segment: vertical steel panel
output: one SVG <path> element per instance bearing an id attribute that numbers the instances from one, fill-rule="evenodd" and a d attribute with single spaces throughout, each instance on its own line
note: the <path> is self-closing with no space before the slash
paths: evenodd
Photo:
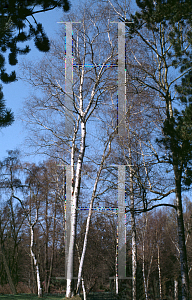
<path id="1" fill-rule="evenodd" d="M 65 277 L 67 277 L 67 266 L 68 259 L 69 243 L 70 237 L 71 213 L 71 198 L 72 186 L 71 169 L 71 165 L 68 165 L 64 168 L 66 168 L 66 213 L 65 211 L 66 217 L 65 238 Z"/>
<path id="2" fill-rule="evenodd" d="M 125 212 L 125 166 L 123 165 L 119 165 L 118 168 L 118 278 L 121 279 L 126 279 L 126 241 Z"/>
<path id="3" fill-rule="evenodd" d="M 125 23 L 118 23 L 118 133 L 120 137 L 124 137 L 125 133 L 125 123 L 126 103 L 126 82 L 125 63 Z"/>
<path id="4" fill-rule="evenodd" d="M 73 129 L 73 67 L 72 46 L 72 23 L 70 22 L 65 22 L 66 26 L 66 41 L 65 48 L 66 52 L 65 63 L 65 105 L 66 108 L 65 113 L 65 134 L 70 137 L 72 135 Z"/>

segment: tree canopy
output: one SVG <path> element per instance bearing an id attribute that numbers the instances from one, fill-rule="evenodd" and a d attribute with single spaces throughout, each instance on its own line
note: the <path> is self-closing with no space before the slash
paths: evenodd
<path id="1" fill-rule="evenodd" d="M 15 70 L 9 74 L 6 72 L 5 65 L 5 52 L 10 51 L 8 56 L 9 64 L 13 66 L 17 64 L 18 60 L 17 58 L 18 54 L 25 54 L 29 53 L 30 49 L 28 45 L 22 48 L 17 43 L 26 42 L 34 38 L 35 45 L 39 51 L 47 52 L 50 48 L 49 40 L 43 28 L 42 24 L 36 21 L 34 15 L 41 12 L 45 12 L 51 10 L 55 8 L 62 8 L 66 13 L 70 8 L 70 4 L 68 0 L 5 0 L 0 2 L 0 80 L 4 83 L 8 83 L 12 82 L 16 80 L 16 75 Z M 3 101 L 2 86 L 0 86 L 0 127 L 9 126 L 14 120 L 13 115 L 10 110 L 7 110 Z M 34 24 L 31 24 L 27 18 L 31 16 L 34 20 Z"/>
<path id="2" fill-rule="evenodd" d="M 164 108 L 164 117 L 162 118 L 161 133 L 155 140 L 160 147 L 162 152 L 162 162 L 168 165 L 172 170 L 173 177 L 175 182 L 175 188 L 179 245 L 182 286 L 182 299 L 187 300 L 190 298 L 188 267 L 182 204 L 182 191 L 189 188 L 192 182 L 192 128 L 191 124 L 192 116 L 191 89 L 191 73 L 192 67 L 191 63 L 192 49 L 192 37 L 191 30 L 192 18 L 191 14 L 192 2 L 187 0 L 183 1 L 179 0 L 155 0 L 137 0 L 136 2 L 139 8 L 138 12 L 131 16 L 131 22 L 127 22 L 122 16 L 121 20 L 125 22 L 129 38 L 133 39 L 138 39 L 143 46 L 147 48 L 153 57 L 153 62 L 155 66 L 152 72 L 145 66 L 140 63 L 139 67 L 145 75 L 145 79 L 137 77 L 134 78 L 139 82 L 142 82 L 143 86 L 148 86 L 152 91 L 156 86 Z"/>

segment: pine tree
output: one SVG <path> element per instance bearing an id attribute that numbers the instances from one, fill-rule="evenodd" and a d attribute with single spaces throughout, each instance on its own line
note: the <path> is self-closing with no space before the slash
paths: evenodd
<path id="1" fill-rule="evenodd" d="M 34 17 L 35 13 L 44 12 L 57 8 L 61 8 L 61 6 L 64 11 L 68 11 L 70 7 L 68 0 L 1 0 L 0 3 L 0 80 L 4 83 L 8 83 L 12 82 L 16 80 L 16 75 L 14 70 L 11 74 L 8 74 L 5 69 L 5 52 L 9 50 L 10 52 L 8 58 L 10 65 L 16 65 L 18 61 L 17 56 L 19 54 L 25 54 L 29 53 L 30 49 L 27 44 L 23 49 L 18 47 L 18 43 L 22 42 L 26 42 L 33 38 L 36 46 L 39 51 L 47 52 L 50 48 L 49 40 L 45 32 L 41 23 L 37 23 Z M 2 87 L 0 89 L 0 127 L 10 126 L 14 119 L 13 117 L 13 113 L 5 108 L 5 104 L 3 100 Z M 26 17 L 33 16 L 36 25 L 32 25 Z M 26 24 L 29 24 L 28 30 L 23 30 L 27 28 Z"/>
<path id="2" fill-rule="evenodd" d="M 187 259 L 182 204 L 182 191 L 191 185 L 192 181 L 192 128 L 191 124 L 192 120 L 192 111 L 191 82 L 192 68 L 191 59 L 192 35 L 191 31 L 192 19 L 192 0 L 135 0 L 140 10 L 131 16 L 132 23 L 120 18 L 125 22 L 129 38 L 138 37 L 149 47 L 151 51 L 161 59 L 162 67 L 157 71 L 161 74 L 161 68 L 167 73 L 170 66 L 176 69 L 175 73 L 179 73 L 182 80 L 180 85 L 175 85 L 175 89 L 178 95 L 176 104 L 175 98 L 171 96 L 170 87 L 170 82 L 164 77 L 160 77 L 155 79 L 154 84 L 157 83 L 165 102 L 165 118 L 163 123 L 161 136 L 156 139 L 157 143 L 162 146 L 166 154 L 161 158 L 168 163 L 172 168 L 174 174 L 178 230 L 181 269 L 182 287 L 182 300 L 189 300 L 189 283 Z M 148 39 L 144 37 L 143 32 L 146 32 L 152 36 L 164 37 L 160 41 L 159 47 L 162 49 L 159 53 L 156 44 L 152 45 Z M 182 108 L 178 110 L 178 103 Z M 165 40 L 165 31 L 167 40 Z"/>
<path id="3" fill-rule="evenodd" d="M 0 128 L 5 127 L 6 127 L 12 124 L 14 120 L 13 113 L 11 111 L 6 109 L 5 106 L 4 100 L 3 98 L 3 94 L 1 90 L 1 86 L 0 89 Z"/>

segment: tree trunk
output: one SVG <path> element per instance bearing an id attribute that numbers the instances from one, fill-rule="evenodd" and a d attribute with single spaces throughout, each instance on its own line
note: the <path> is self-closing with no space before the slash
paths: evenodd
<path id="1" fill-rule="evenodd" d="M 96 192 L 97 191 L 97 187 L 103 166 L 107 157 L 109 156 L 111 149 L 111 144 L 110 137 L 105 147 L 101 162 L 100 167 L 98 171 L 94 186 L 90 203 L 89 211 L 86 224 L 86 229 L 83 246 L 83 249 L 80 261 L 78 275 L 78 280 L 77 285 L 76 292 L 79 293 L 79 289 L 81 277 L 83 266 L 85 254 L 87 246 L 87 242 L 89 229 L 91 218 L 92 210 Z M 109 150 L 107 154 L 106 156 L 105 154 L 109 143 Z"/>
<path id="2" fill-rule="evenodd" d="M 135 215 L 134 201 L 133 186 L 133 172 L 132 165 L 131 146 L 131 139 L 130 135 L 129 126 L 128 127 L 129 146 L 129 169 L 130 175 L 129 173 L 130 187 L 130 203 L 131 221 L 131 226 L 132 244 L 132 299 L 135 300 L 136 300 L 136 281 L 137 263 L 137 255 L 136 236 Z"/>
<path id="3" fill-rule="evenodd" d="M 33 246 L 33 227 L 34 226 L 30 225 L 31 242 L 30 249 L 31 257 L 33 258 L 33 262 L 35 267 L 37 280 L 37 281 L 38 297 L 42 297 L 42 291 L 40 279 L 39 268 L 35 255 L 33 252 L 32 248 Z"/>
<path id="4" fill-rule="evenodd" d="M 176 279 L 174 279 L 174 300 L 178 300 L 178 280 Z"/>
<path id="5" fill-rule="evenodd" d="M 118 294 L 118 248 L 116 244 L 116 254 L 115 269 L 115 292 L 117 296 Z"/>
<path id="6" fill-rule="evenodd" d="M 158 255 L 158 266 L 159 280 L 159 290 L 160 300 L 162 300 L 162 289 L 161 274 L 160 259 L 160 258 L 159 243 L 158 245 L 157 243 Z"/>
<path id="7" fill-rule="evenodd" d="M 145 295 L 145 299 L 148 300 L 148 289 L 146 280 L 145 271 L 145 240 L 143 236 L 142 247 L 142 253 L 143 251 L 142 256 L 142 265 L 143 279 L 144 285 Z"/>
<path id="8" fill-rule="evenodd" d="M 79 195 L 80 185 L 81 181 L 82 165 L 85 149 L 85 145 L 86 129 L 85 122 L 81 121 L 81 142 L 80 151 L 77 164 L 76 175 L 75 185 L 74 194 L 72 192 L 72 197 L 71 218 L 70 238 L 69 245 L 68 257 L 67 270 L 67 282 L 66 293 L 66 297 L 70 298 L 72 295 L 72 288 L 73 272 L 74 252 L 74 248 L 76 233 L 77 212 L 78 199 Z M 72 153 L 72 161 L 74 161 L 74 153 Z M 72 168 L 74 165 L 73 163 Z"/>
<path id="9" fill-rule="evenodd" d="M 53 264 L 54 253 L 55 245 L 55 238 L 56 220 L 57 208 L 56 210 L 57 202 L 57 195 L 55 198 L 54 213 L 53 228 L 53 234 L 52 249 L 51 258 L 49 272 L 48 280 L 47 285 L 47 292 L 49 292 L 50 281 L 51 279 Z"/>
<path id="10" fill-rule="evenodd" d="M 84 280 L 82 276 L 82 284 L 83 294 L 84 300 L 86 300 L 86 292 L 84 284 Z M 80 256 L 79 249 L 77 244 L 76 242 L 76 246 L 78 254 L 78 259 L 80 265 Z M 78 293 L 80 296 L 80 288 L 78 288 Z"/>
<path id="11" fill-rule="evenodd" d="M 178 198 L 178 195 L 177 198 L 177 218 L 178 230 L 179 240 L 180 260 L 181 275 L 182 281 L 182 300 L 189 300 L 189 283 L 188 272 L 187 255 L 186 251 L 185 238 L 184 225 L 182 208 L 181 199 Z"/>
<path id="12" fill-rule="evenodd" d="M 7 262 L 6 256 L 5 255 L 4 250 L 0 242 L 0 251 L 2 254 L 3 262 L 7 276 L 10 288 L 11 288 L 12 294 L 15 294 L 13 295 L 17 294 L 14 284 L 11 277 L 9 268 Z"/>
<path id="13" fill-rule="evenodd" d="M 32 293 L 35 294 L 36 292 L 36 282 L 34 274 L 33 259 L 31 255 L 31 266 L 32 280 Z"/>
<path id="14" fill-rule="evenodd" d="M 48 218 L 48 197 L 46 193 L 45 198 L 46 196 L 45 213 L 45 222 L 46 226 L 45 233 L 45 249 L 44 264 L 45 274 L 44 281 L 45 293 L 48 293 L 48 249 L 49 235 L 48 237 L 49 233 Z"/>
<path id="15" fill-rule="evenodd" d="M 135 220 L 134 205 L 133 186 L 133 177 L 132 170 L 130 167 L 130 190 L 131 208 L 131 223 L 132 241 L 132 299 L 135 300 L 136 300 L 136 281 L 137 263 L 137 255 L 136 236 L 136 231 Z"/>
<path id="16" fill-rule="evenodd" d="M 185 233 L 183 215 L 182 205 L 181 192 L 181 180 L 179 172 L 177 166 L 174 166 L 175 178 L 176 188 L 176 192 L 177 218 L 178 234 L 179 240 L 180 260 L 181 275 L 182 283 L 182 300 L 188 300 L 190 299 L 189 290 L 189 280 L 188 271 L 187 254 L 185 240 Z"/>
<path id="17" fill-rule="evenodd" d="M 145 219 L 143 222 L 144 226 L 143 238 L 142 245 L 142 267 L 143 277 L 144 285 L 145 295 L 145 299 L 148 300 L 148 294 L 149 278 L 151 270 L 151 268 L 153 260 L 153 255 L 154 247 L 153 245 L 151 257 L 148 269 L 147 276 L 145 274 L 145 234 L 147 230 L 147 225 L 148 217 L 146 216 L 146 220 L 144 216 L 143 214 L 143 219 Z"/>

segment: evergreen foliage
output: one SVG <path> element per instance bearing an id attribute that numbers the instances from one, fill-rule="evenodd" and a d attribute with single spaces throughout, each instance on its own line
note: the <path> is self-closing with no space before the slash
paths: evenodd
<path id="1" fill-rule="evenodd" d="M 192 43 L 192 34 L 191 30 L 192 20 L 192 4 L 191 0 L 187 0 L 183 1 L 179 0 L 137 0 L 136 2 L 140 10 L 130 17 L 133 23 L 127 22 L 126 27 L 128 32 L 129 38 L 133 38 L 133 36 L 138 35 L 142 28 L 146 28 L 148 32 L 157 32 L 160 30 L 160 26 L 168 31 L 168 35 L 167 39 L 172 47 L 172 50 L 166 53 L 167 57 L 164 58 L 171 61 L 172 67 L 181 73 L 181 82 L 179 85 L 175 85 L 175 89 L 178 95 L 177 100 L 181 109 L 174 108 L 172 117 L 169 113 L 164 122 L 162 130 L 163 134 L 161 138 L 156 139 L 156 142 L 161 146 L 163 144 L 168 154 L 168 159 L 164 156 L 163 158 L 167 160 L 171 165 L 177 166 L 181 176 L 184 173 L 182 181 L 183 185 L 187 188 L 191 185 L 192 181 L 192 106 L 192 65 L 191 61 L 192 57 L 191 47 Z M 187 44 L 191 46 L 186 47 Z"/>
<path id="2" fill-rule="evenodd" d="M 1 86 L 0 88 L 0 128 L 5 127 L 6 127 L 12 124 L 14 120 L 13 114 L 10 110 L 6 109 L 5 104 L 3 98 L 3 94 L 1 90 Z"/>
<path id="3" fill-rule="evenodd" d="M 17 44 L 21 42 L 26 42 L 30 40 L 30 39 L 34 39 L 35 45 L 39 51 L 47 52 L 50 48 L 49 40 L 45 32 L 41 23 L 37 23 L 33 15 L 39 12 L 47 11 L 56 8 L 62 8 L 64 12 L 70 10 L 70 5 L 68 0 L 2 0 L 0 3 L 0 78 L 2 82 L 7 84 L 16 80 L 16 75 L 14 71 L 8 74 L 5 69 L 5 61 L 4 54 L 6 51 L 10 51 L 8 56 L 9 64 L 13 66 L 17 64 L 18 60 L 17 58 L 18 54 L 25 54 L 29 53 L 30 49 L 27 44 L 23 49 Z M 6 110 L 4 102 L 2 99 L 3 95 L 1 90 L 0 99 L 0 127 L 10 126 L 14 119 L 13 115 L 10 110 Z M 33 16 L 36 25 L 32 25 L 26 17 Z M 27 30 L 27 23 L 30 23 Z"/>

